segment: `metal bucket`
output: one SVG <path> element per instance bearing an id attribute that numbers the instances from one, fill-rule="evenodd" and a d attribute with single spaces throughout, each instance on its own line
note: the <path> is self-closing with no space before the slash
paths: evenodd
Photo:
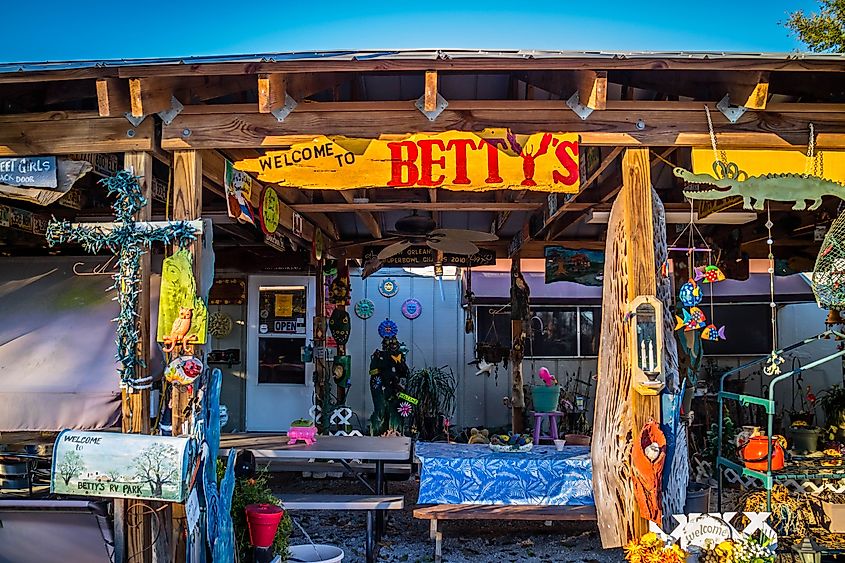
<path id="1" fill-rule="evenodd" d="M 701 483 L 693 482 L 688 485 L 685 505 L 684 510 L 685 514 L 696 513 L 709 513 L 711 486 Z"/>

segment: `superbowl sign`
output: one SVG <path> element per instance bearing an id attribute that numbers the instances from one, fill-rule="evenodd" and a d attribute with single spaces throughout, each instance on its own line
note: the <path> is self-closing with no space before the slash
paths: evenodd
<path id="1" fill-rule="evenodd" d="M 578 193 L 579 189 L 579 137 L 575 134 L 541 133 L 518 135 L 504 129 L 488 129 L 479 133 L 452 131 L 436 134 L 413 134 L 401 140 L 365 139 L 320 136 L 309 142 L 292 145 L 288 150 L 269 151 L 263 156 L 238 162 L 235 166 L 239 170 L 256 173 L 259 180 L 297 188 L 334 190 L 379 187 L 412 188 L 440 188 L 459 191 L 480 191 L 504 189 Z"/>

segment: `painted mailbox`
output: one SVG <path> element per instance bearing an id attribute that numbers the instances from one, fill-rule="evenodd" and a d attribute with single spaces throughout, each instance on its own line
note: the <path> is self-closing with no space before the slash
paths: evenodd
<path id="1" fill-rule="evenodd" d="M 160 500 L 171 502 L 184 502 L 186 498 L 189 461 L 189 438 L 65 430 L 59 434 L 54 445 L 51 476 L 51 492 L 57 494 Z"/>

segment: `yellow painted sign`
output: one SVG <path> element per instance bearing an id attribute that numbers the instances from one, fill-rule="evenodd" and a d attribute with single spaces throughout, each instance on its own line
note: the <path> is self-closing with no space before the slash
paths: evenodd
<path id="1" fill-rule="evenodd" d="M 262 157 L 240 161 L 234 165 L 239 170 L 257 173 L 260 180 L 297 188 L 334 190 L 377 187 L 416 188 L 440 188 L 463 191 L 478 191 L 505 189 L 577 193 L 580 185 L 578 138 L 576 134 L 541 133 L 518 135 L 503 129 L 488 129 L 478 133 L 453 131 L 437 134 L 414 134 L 399 140 L 377 140 L 320 136 L 309 142 L 295 145 L 286 150 L 269 151 Z"/>
<path id="2" fill-rule="evenodd" d="M 798 149 L 794 150 L 725 150 L 726 161 L 735 163 L 739 169 L 749 176 L 758 176 L 766 174 L 782 174 L 787 173 L 802 174 L 806 173 L 833 181 L 845 183 L 845 151 L 817 151 L 812 159 L 808 158 L 805 150 Z M 694 148 L 692 152 L 692 173 L 714 175 L 713 169 L 714 157 L 712 149 Z"/>
<path id="3" fill-rule="evenodd" d="M 735 163 L 740 171 L 745 172 L 749 177 L 767 174 L 809 174 L 845 184 L 845 151 L 816 151 L 813 158 L 809 158 L 803 148 L 793 150 L 723 150 L 727 162 Z M 742 204 L 742 198 L 737 196 L 716 200 L 698 200 L 694 202 L 700 220 L 709 215 Z M 714 175 L 714 154 L 711 148 L 692 148 L 692 172 L 696 174 L 705 174 Z"/>

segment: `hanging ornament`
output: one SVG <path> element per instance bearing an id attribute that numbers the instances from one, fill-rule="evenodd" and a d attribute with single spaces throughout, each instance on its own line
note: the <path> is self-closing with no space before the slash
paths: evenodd
<path id="1" fill-rule="evenodd" d="M 695 281 L 701 281 L 701 283 L 714 283 L 726 280 L 726 278 L 723 272 L 715 265 L 707 265 L 709 266 L 695 268 Z"/>
<path id="2" fill-rule="evenodd" d="M 233 318 L 225 312 L 217 311 L 210 314 L 208 322 L 208 331 L 211 336 L 219 339 L 224 338 L 230 335 L 233 329 Z"/>
<path id="3" fill-rule="evenodd" d="M 165 379 L 169 382 L 185 386 L 189 385 L 203 372 L 203 365 L 201 361 L 195 357 L 191 356 L 180 356 L 171 361 L 164 371 Z"/>
<path id="4" fill-rule="evenodd" d="M 676 323 L 675 330 L 679 330 L 682 328 L 686 331 L 691 331 L 706 327 L 706 317 L 703 311 L 697 307 L 692 307 L 688 310 L 683 310 L 683 318 L 676 316 Z"/>
<path id="5" fill-rule="evenodd" d="M 389 319 L 386 319 L 380 323 L 378 327 L 378 334 L 383 338 L 387 338 L 396 337 L 398 333 L 398 328 L 397 324 L 393 321 Z"/>
<path id="6" fill-rule="evenodd" d="M 397 410 L 400 415 L 404 418 L 406 418 L 410 416 L 412 412 L 412 407 L 410 403 L 404 400 L 399 406 Z"/>
<path id="7" fill-rule="evenodd" d="M 725 331 L 725 326 L 718 328 L 713 324 L 709 324 L 703 331 L 701 335 L 702 339 L 706 340 L 715 341 L 726 340 Z"/>
<path id="8" fill-rule="evenodd" d="M 355 313 L 359 318 L 364 320 L 368 319 L 372 317 L 374 313 L 374 302 L 367 298 L 365 298 L 360 300 L 355 304 L 354 309 Z"/>
<path id="9" fill-rule="evenodd" d="M 398 292 L 399 288 L 398 283 L 394 279 L 390 278 L 384 278 L 379 285 L 379 290 L 380 294 L 386 298 L 391 298 L 395 296 Z"/>
<path id="10" fill-rule="evenodd" d="M 403 314 L 407 319 L 412 320 L 418 318 L 420 315 L 422 310 L 421 303 L 417 299 L 411 298 L 405 301 L 402 305 L 401 310 Z"/>
<path id="11" fill-rule="evenodd" d="M 691 279 L 688 282 L 682 285 L 679 291 L 679 298 L 684 307 L 692 307 L 696 306 L 701 302 L 702 298 L 701 290 L 695 280 Z"/>
<path id="12" fill-rule="evenodd" d="M 344 346 L 348 341 L 350 333 L 351 327 L 350 317 L 348 312 L 344 309 L 339 307 L 334 309 L 328 323 L 332 336 L 339 345 Z"/>

